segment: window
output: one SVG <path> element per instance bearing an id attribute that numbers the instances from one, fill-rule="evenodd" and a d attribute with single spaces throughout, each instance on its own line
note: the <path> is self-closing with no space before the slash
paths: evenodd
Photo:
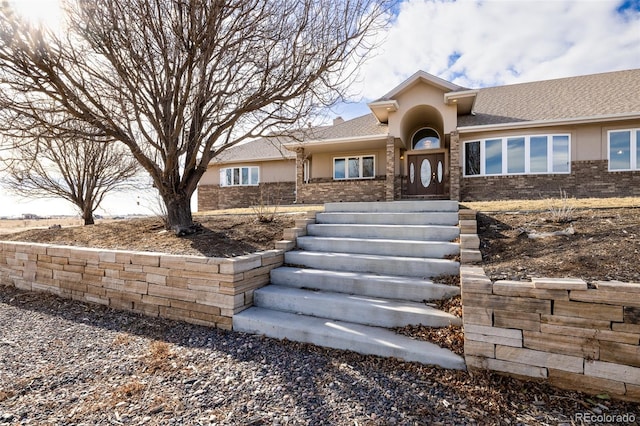
<path id="1" fill-rule="evenodd" d="M 366 156 L 352 156 L 341 158 L 334 158 L 334 169 L 333 174 L 334 180 L 353 179 L 370 179 L 375 177 L 375 157 L 371 155 Z"/>
<path id="2" fill-rule="evenodd" d="M 554 135 L 518 136 L 469 141 L 464 143 L 464 172 L 466 176 L 511 175 L 524 174 L 570 173 L 570 136 L 566 134 Z"/>
<path id="3" fill-rule="evenodd" d="M 220 170 L 220 186 L 254 186 L 259 184 L 259 168 L 255 166 L 251 167 L 242 167 L 224 168 Z"/>
<path id="4" fill-rule="evenodd" d="M 628 130 L 608 131 L 608 149 L 609 171 L 617 171 L 640 170 L 640 129 L 632 129 Z"/>
<path id="5" fill-rule="evenodd" d="M 423 128 L 416 132 L 412 139 L 412 146 L 414 150 L 427 149 L 436 149 L 440 148 L 440 138 L 438 133 L 434 129 L 430 128 Z"/>

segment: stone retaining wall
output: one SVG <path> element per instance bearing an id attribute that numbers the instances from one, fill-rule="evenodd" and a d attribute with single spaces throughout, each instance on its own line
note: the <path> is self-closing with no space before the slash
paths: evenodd
<path id="1" fill-rule="evenodd" d="M 23 290 L 47 292 L 64 297 L 144 314 L 226 329 L 232 329 L 232 316 L 252 305 L 254 290 L 268 284 L 270 270 L 283 264 L 283 250 L 273 250 L 232 258 L 211 258 L 196 256 L 171 255 L 159 253 L 108 250 L 16 242 L 0 242 L 0 284 L 14 286 Z"/>
<path id="2" fill-rule="evenodd" d="M 510 281 L 491 282 L 480 266 L 462 266 L 461 271 L 463 317 L 465 336 L 465 356 L 468 367 L 487 369 L 529 378 L 543 379 L 556 386 L 596 394 L 604 393 L 621 399 L 640 401 L 640 284 L 613 282 L 599 282 L 591 289 L 580 279 L 536 278 L 532 282 Z"/>
<path id="3" fill-rule="evenodd" d="M 607 394 L 617 398 L 640 402 L 640 284 L 613 282 L 596 282 L 592 289 L 584 281 L 577 279 L 536 278 L 531 281 L 490 281 L 481 266 L 470 265 L 482 261 L 478 248 L 477 227 L 475 211 L 460 209 L 461 245 L 461 268 L 460 272 L 465 342 L 464 347 L 465 357 L 468 368 L 486 369 L 520 377 L 547 381 L 554 386 L 596 394 Z M 464 246 L 465 238 L 468 246 L 466 251 Z"/>

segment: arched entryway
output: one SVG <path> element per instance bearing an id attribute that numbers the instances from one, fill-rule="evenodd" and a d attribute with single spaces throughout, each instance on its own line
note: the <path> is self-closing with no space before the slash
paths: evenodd
<path id="1" fill-rule="evenodd" d="M 445 152 L 442 151 L 443 140 L 437 131 L 430 127 L 423 127 L 415 132 L 411 138 L 411 154 L 407 155 L 408 174 L 407 179 L 407 196 L 415 196 L 440 197 L 445 196 Z"/>

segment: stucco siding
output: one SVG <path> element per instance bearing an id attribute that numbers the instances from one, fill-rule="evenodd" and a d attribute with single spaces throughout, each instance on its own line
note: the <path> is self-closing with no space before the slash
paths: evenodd
<path id="1" fill-rule="evenodd" d="M 220 185 L 219 172 L 221 168 L 249 166 L 258 166 L 260 169 L 260 182 L 268 183 L 285 182 L 295 182 L 295 160 L 281 160 L 258 162 L 236 163 L 232 163 L 221 165 L 210 165 L 200 181 L 200 185 Z"/>
<path id="2" fill-rule="evenodd" d="M 386 173 L 386 149 L 380 149 L 376 147 L 369 150 L 347 151 L 343 152 L 317 153 L 313 154 L 311 160 L 311 179 L 324 178 L 333 179 L 333 159 L 337 157 L 343 157 L 369 155 L 375 155 L 375 164 L 376 176 L 384 176 Z"/>

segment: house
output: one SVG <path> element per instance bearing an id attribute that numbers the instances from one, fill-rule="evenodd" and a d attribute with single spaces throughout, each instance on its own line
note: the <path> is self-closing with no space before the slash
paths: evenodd
<path id="1" fill-rule="evenodd" d="M 204 209 L 229 207 L 248 203 L 257 189 L 273 187 L 276 183 L 286 187 L 286 202 L 309 203 L 439 198 L 466 201 L 548 197 L 558 195 L 561 189 L 576 197 L 640 196 L 640 69 L 477 89 L 468 89 L 420 71 L 379 99 L 369 104 L 370 114 L 347 121 L 338 119 L 330 126 L 311 129 L 304 137 L 275 142 L 263 139 L 232 148 L 212 162 L 200 185 L 200 206 Z"/>

